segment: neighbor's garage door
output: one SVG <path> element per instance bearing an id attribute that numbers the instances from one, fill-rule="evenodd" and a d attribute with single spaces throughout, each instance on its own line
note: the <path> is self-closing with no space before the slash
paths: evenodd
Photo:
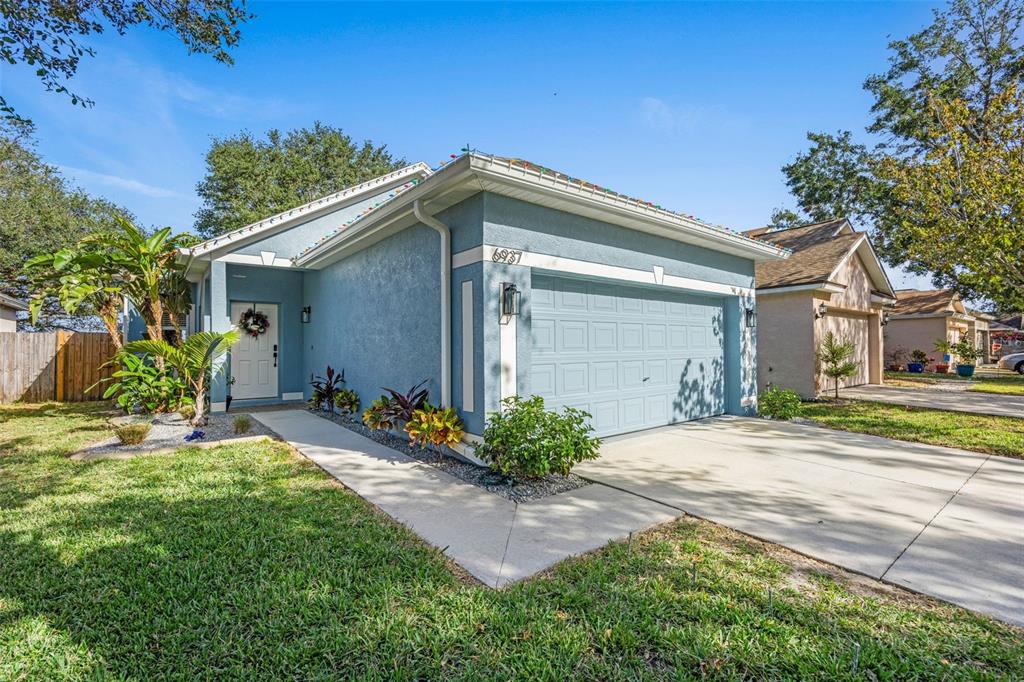
<path id="1" fill-rule="evenodd" d="M 828 315 L 823 319 L 824 323 L 822 335 L 832 330 L 839 339 L 849 341 L 854 344 L 854 352 L 851 358 L 858 366 L 856 373 L 849 378 L 840 381 L 840 387 L 855 386 L 868 383 L 868 375 L 870 367 L 869 358 L 869 321 L 866 317 L 848 314 L 836 311 L 829 311 Z M 833 389 L 833 380 L 820 375 L 819 380 L 820 390 L 827 391 Z"/>
<path id="2" fill-rule="evenodd" d="M 721 299 L 625 285 L 598 283 L 535 274 L 531 299 L 532 328 L 531 393 L 542 396 L 548 408 L 569 405 L 589 411 L 597 434 L 610 435 L 710 416 L 724 412 L 724 362 L 723 311 Z"/>

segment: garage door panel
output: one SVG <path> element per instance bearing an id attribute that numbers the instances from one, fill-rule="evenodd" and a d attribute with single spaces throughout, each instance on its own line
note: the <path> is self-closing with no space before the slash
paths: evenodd
<path id="1" fill-rule="evenodd" d="M 555 409 L 563 405 L 577 406 L 591 413 L 591 422 L 599 435 L 619 433 L 718 414 L 724 410 L 723 341 L 721 334 L 722 307 L 721 300 L 671 291 L 542 276 L 533 280 L 531 392 L 545 398 L 546 405 Z"/>
<path id="2" fill-rule="evenodd" d="M 590 322 L 590 350 L 595 352 L 610 351 L 616 351 L 618 348 L 617 340 L 618 332 L 618 325 L 613 322 Z"/>
<path id="3" fill-rule="evenodd" d="M 584 321 L 567 321 L 563 320 L 556 323 L 556 352 L 563 353 L 586 352 L 587 348 L 588 324 Z"/>

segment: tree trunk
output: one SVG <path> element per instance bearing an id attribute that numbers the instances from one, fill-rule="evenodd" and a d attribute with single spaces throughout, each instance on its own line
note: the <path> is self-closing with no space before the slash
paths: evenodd
<path id="1" fill-rule="evenodd" d="M 204 378 L 202 374 L 195 385 L 195 413 L 192 421 L 192 425 L 197 427 L 206 425 L 207 421 L 205 416 L 206 406 L 204 387 Z"/>

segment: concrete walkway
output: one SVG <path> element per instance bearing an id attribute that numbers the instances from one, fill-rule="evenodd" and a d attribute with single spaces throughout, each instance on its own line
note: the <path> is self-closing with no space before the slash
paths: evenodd
<path id="1" fill-rule="evenodd" d="M 1024 418 L 1024 397 L 967 391 L 944 391 L 925 388 L 911 388 L 865 385 L 840 390 L 840 396 L 849 399 L 868 400 L 933 409 L 947 410 L 988 415 L 1017 417 Z"/>
<path id="2" fill-rule="evenodd" d="M 1024 626 L 1024 461 L 896 441 L 798 424 L 732 417 L 722 417 L 606 440 L 601 459 L 580 465 L 575 471 L 586 477 L 791 548 L 814 557 Z"/>
<path id="3" fill-rule="evenodd" d="M 613 540 L 680 516 L 674 508 L 601 485 L 593 485 L 533 502 L 517 504 L 415 460 L 331 422 L 299 409 L 253 413 L 252 417 L 276 432 L 304 455 L 355 492 L 415 532 L 488 586 L 499 587 L 528 577 L 568 557 L 596 549 Z"/>

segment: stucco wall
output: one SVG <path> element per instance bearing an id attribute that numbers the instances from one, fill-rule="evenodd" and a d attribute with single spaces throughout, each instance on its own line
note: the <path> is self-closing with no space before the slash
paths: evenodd
<path id="1" fill-rule="evenodd" d="M 832 294 L 829 304 L 830 307 L 858 310 L 868 312 L 871 308 L 871 281 L 858 254 L 854 254 L 851 258 L 847 259 L 836 274 L 836 283 L 846 285 L 846 290 L 840 293 Z"/>
<path id="2" fill-rule="evenodd" d="M 303 355 L 303 334 L 305 325 L 301 324 L 300 315 L 302 306 L 303 272 L 279 268 L 257 267 L 227 264 L 228 311 L 232 302 L 249 303 L 273 303 L 278 305 L 278 393 L 290 393 L 303 392 L 305 387 Z"/>
<path id="3" fill-rule="evenodd" d="M 9 308 L 5 306 L 0 306 L 0 332 L 15 332 L 17 329 L 16 316 L 16 312 L 13 308 Z"/>
<path id="4" fill-rule="evenodd" d="M 945 317 L 929 318 L 891 319 L 884 329 L 885 347 L 885 352 L 889 354 L 901 346 L 909 353 L 915 349 L 922 349 L 931 358 L 941 361 L 941 354 L 934 349 L 935 340 L 948 337 Z"/>
<path id="5" fill-rule="evenodd" d="M 757 296 L 758 323 L 757 328 L 757 385 L 761 392 L 770 385 L 791 389 L 808 399 L 816 396 L 815 373 L 815 353 L 814 310 L 818 303 L 808 291 L 782 294 L 762 295 Z"/>
<path id="6" fill-rule="evenodd" d="M 383 393 L 382 386 L 404 391 L 425 379 L 433 401 L 440 401 L 440 327 L 439 236 L 434 230 L 421 225 L 403 231 L 322 270 L 306 273 L 302 289 L 304 304 L 311 306 L 311 320 L 304 331 L 304 375 L 307 381 L 310 374 L 322 375 L 328 364 L 339 370 L 344 368 L 348 387 L 357 391 L 364 406 Z M 308 382 L 303 389 L 309 395 Z"/>

